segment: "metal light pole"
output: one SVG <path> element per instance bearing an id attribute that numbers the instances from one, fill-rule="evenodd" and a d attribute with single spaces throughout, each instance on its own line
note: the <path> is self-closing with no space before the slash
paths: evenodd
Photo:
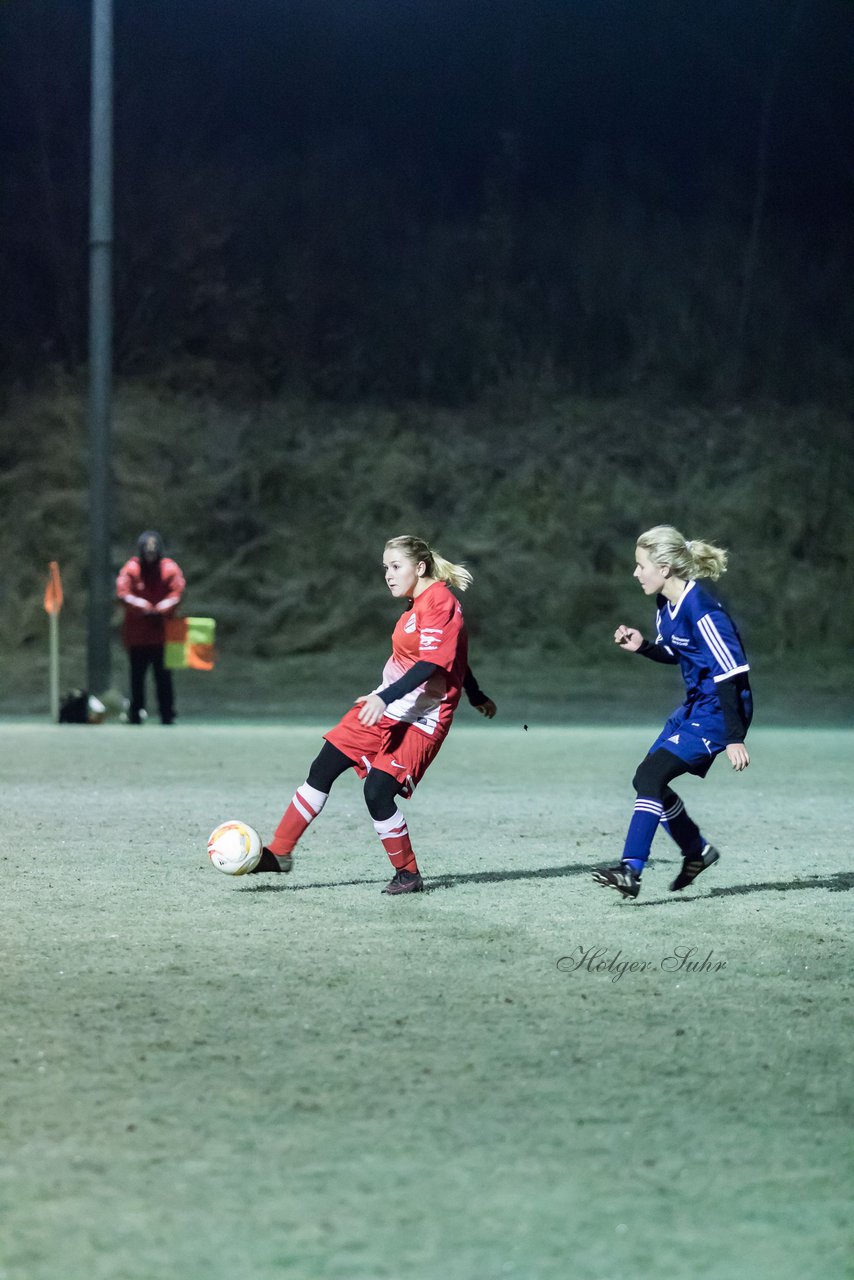
<path id="1" fill-rule="evenodd" d="M 91 91 L 91 169 L 90 173 L 88 434 L 89 456 L 89 538 L 88 687 L 96 694 L 109 688 L 111 670 L 110 641 L 110 617 L 113 594 L 110 554 L 112 523 L 110 468 L 112 349 L 112 254 L 113 232 L 112 190 L 112 59 L 113 27 L 112 0 L 92 0 Z"/>

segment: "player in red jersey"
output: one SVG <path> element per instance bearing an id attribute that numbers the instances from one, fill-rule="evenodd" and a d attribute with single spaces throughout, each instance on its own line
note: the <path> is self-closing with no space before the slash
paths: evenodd
<path id="1" fill-rule="evenodd" d="M 459 602 L 448 586 L 463 592 L 473 580 L 467 569 L 443 559 L 420 538 L 402 536 L 387 541 L 383 556 L 386 583 L 392 595 L 408 603 L 393 631 L 391 656 L 386 664 L 379 687 L 360 698 L 325 738 L 324 746 L 311 766 L 306 782 L 298 789 L 268 845 L 264 847 L 256 872 L 290 872 L 294 846 L 324 806 L 334 780 L 351 767 L 365 780 L 364 795 L 375 828 L 396 873 L 382 891 L 391 895 L 422 891 L 423 883 L 398 798 L 408 798 L 436 755 L 449 730 L 463 689 L 478 712 L 492 719 L 497 707 L 478 687 L 467 661 L 467 634 Z"/>

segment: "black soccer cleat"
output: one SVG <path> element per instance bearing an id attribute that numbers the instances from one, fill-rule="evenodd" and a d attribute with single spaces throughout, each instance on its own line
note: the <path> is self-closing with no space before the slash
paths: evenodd
<path id="1" fill-rule="evenodd" d="M 594 871 L 593 876 L 594 881 L 600 885 L 618 890 L 623 897 L 633 899 L 638 897 L 641 885 L 641 876 L 627 863 L 621 862 L 618 866 Z"/>
<path id="2" fill-rule="evenodd" d="M 256 866 L 249 874 L 253 874 L 269 872 L 278 873 L 288 873 L 292 870 L 293 862 L 292 854 L 277 856 L 268 847 L 263 847 L 260 860 Z"/>
<path id="3" fill-rule="evenodd" d="M 670 886 L 670 891 L 679 891 L 691 885 L 702 872 L 719 860 L 720 854 L 714 846 L 706 844 L 700 854 L 684 858 L 681 870 Z"/>
<path id="4" fill-rule="evenodd" d="M 411 872 L 404 870 L 399 870 L 381 892 L 391 895 L 418 892 L 422 892 L 424 888 L 423 880 L 419 872 Z"/>

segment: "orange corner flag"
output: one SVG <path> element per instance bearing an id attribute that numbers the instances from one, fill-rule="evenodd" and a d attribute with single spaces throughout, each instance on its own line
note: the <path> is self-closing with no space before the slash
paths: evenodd
<path id="1" fill-rule="evenodd" d="M 56 561 L 51 561 L 49 567 L 49 579 L 45 590 L 44 605 L 46 612 L 50 615 L 58 615 L 63 605 L 63 592 L 59 566 Z"/>

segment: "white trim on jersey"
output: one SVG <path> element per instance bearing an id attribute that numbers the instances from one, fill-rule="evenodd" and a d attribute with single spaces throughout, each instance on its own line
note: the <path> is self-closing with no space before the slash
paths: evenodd
<path id="1" fill-rule="evenodd" d="M 675 619 L 683 602 L 696 584 L 694 580 L 689 580 L 678 601 L 674 604 L 668 601 L 666 606 L 668 614 L 671 619 Z"/>
<path id="2" fill-rule="evenodd" d="M 430 736 L 434 733 L 439 723 L 439 710 L 444 700 L 444 695 L 438 702 L 433 695 L 428 695 L 424 684 L 388 704 L 383 715 L 393 720 L 411 724 Z"/>
<path id="3" fill-rule="evenodd" d="M 697 621 L 697 628 L 719 666 L 726 675 L 735 674 L 737 662 L 709 614 L 700 617 Z"/>
<path id="4" fill-rule="evenodd" d="M 749 664 L 744 664 L 720 674 L 712 677 L 714 683 L 718 683 L 723 682 L 731 678 L 735 675 L 746 672 L 750 670 Z"/>

